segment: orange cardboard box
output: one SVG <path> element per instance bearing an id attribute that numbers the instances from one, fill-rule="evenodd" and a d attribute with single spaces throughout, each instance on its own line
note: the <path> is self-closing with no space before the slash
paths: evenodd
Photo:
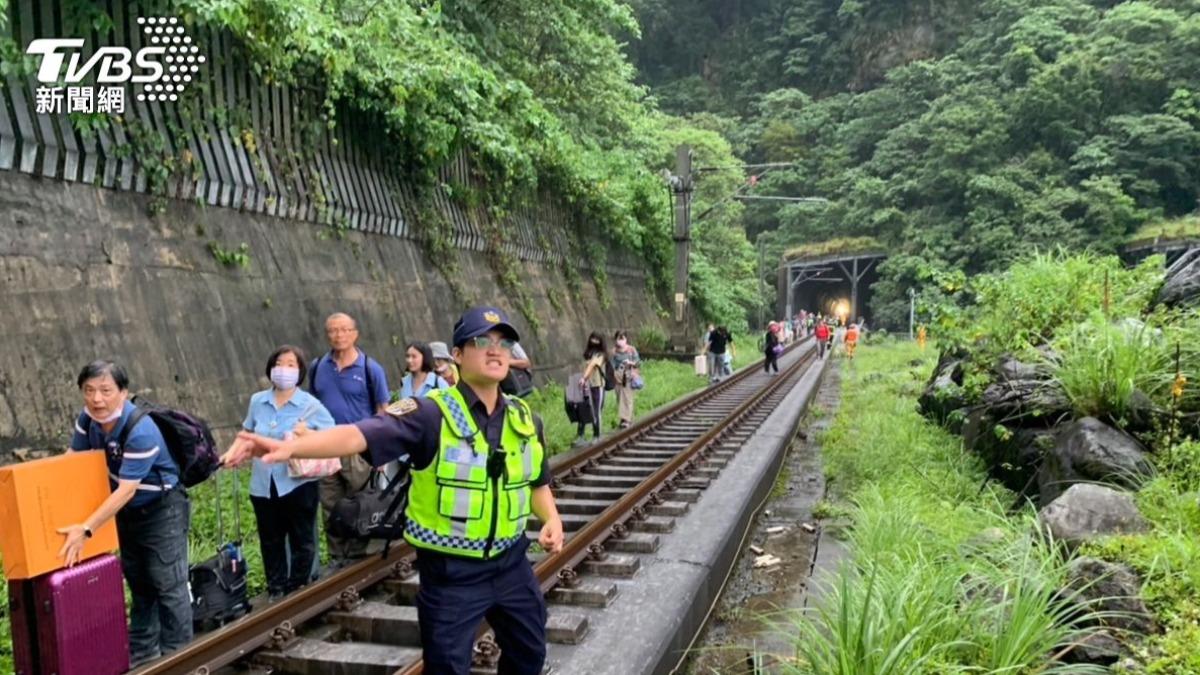
<path id="1" fill-rule="evenodd" d="M 0 467 L 0 550 L 5 576 L 10 579 L 27 579 L 61 568 L 65 560 L 57 556 L 66 538 L 55 530 L 61 527 L 82 522 L 110 495 L 104 452 L 96 451 L 68 453 L 43 459 Z M 83 559 L 118 549 L 118 541 L 114 519 L 94 531 L 93 537 L 86 542 L 82 554 Z"/>

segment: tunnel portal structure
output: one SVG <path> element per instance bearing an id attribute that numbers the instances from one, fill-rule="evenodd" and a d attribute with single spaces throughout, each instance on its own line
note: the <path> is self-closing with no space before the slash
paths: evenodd
<path id="1" fill-rule="evenodd" d="M 845 303 L 841 308 L 849 322 L 867 314 L 866 309 L 871 284 L 878 278 L 877 264 L 888 256 L 882 248 L 873 248 L 814 255 L 786 256 L 778 271 L 777 315 L 791 317 L 801 310 L 814 311 L 827 315 L 839 313 L 839 303 Z"/>

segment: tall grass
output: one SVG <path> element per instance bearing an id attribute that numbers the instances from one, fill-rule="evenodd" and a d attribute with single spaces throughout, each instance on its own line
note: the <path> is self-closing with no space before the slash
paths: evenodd
<path id="1" fill-rule="evenodd" d="M 1110 321 L 1099 313 L 1093 313 L 1087 320 L 1078 324 L 1055 342 L 1056 350 L 1051 358 L 1055 378 L 1067 395 L 1076 414 L 1080 416 L 1093 416 L 1119 422 L 1129 419 L 1133 410 L 1135 394 L 1139 392 L 1161 407 L 1167 403 L 1174 373 L 1170 347 L 1161 331 L 1137 321 Z"/>
<path id="2" fill-rule="evenodd" d="M 911 396 L 911 382 L 923 380 L 935 357 L 910 345 L 894 343 L 866 351 L 846 373 L 839 413 L 821 443 L 833 498 L 849 502 L 848 559 L 828 576 L 817 580 L 823 590 L 818 606 L 793 617 L 786 628 L 794 639 L 796 657 L 784 672 L 826 675 L 881 675 L 917 673 L 1031 673 L 1106 672 L 1100 668 L 1062 664 L 1049 658 L 1080 638 L 1080 625 L 1101 618 L 1095 610 L 1063 591 L 1068 563 L 1051 544 L 1036 539 L 1032 512 L 1012 519 L 1006 509 L 1014 495 L 986 480 L 978 459 L 963 452 L 960 441 L 917 415 Z"/>

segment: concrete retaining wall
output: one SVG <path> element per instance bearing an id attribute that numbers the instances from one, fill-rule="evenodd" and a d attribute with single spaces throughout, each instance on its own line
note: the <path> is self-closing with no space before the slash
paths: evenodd
<path id="1" fill-rule="evenodd" d="M 14 171 L 0 171 L 0 313 L 5 323 L 0 351 L 0 462 L 65 445 L 81 401 L 73 380 L 84 363 L 96 357 L 111 357 L 127 365 L 134 390 L 196 412 L 227 433 L 242 421 L 248 396 L 264 384 L 265 359 L 276 345 L 289 341 L 313 352 L 324 349 L 323 319 L 332 311 L 345 311 L 360 319 L 360 345 L 387 367 L 390 383 L 397 387 L 407 340 L 447 340 L 460 307 L 444 278 L 411 239 L 347 230 L 339 240 L 323 225 L 170 199 L 165 214 L 150 218 L 147 195 L 37 177 Z M 542 374 L 560 379 L 577 358 L 588 331 L 660 325 L 641 271 L 617 265 L 608 267 L 608 286 L 614 302 L 605 311 L 585 270 L 580 301 L 573 300 L 557 263 L 522 260 L 526 284 L 542 326 L 540 337 L 523 341 Z M 525 318 L 500 293 L 484 253 L 460 249 L 459 266 L 477 301 L 501 305 L 527 334 Z M 212 240 L 231 250 L 245 241 L 251 258 L 247 268 L 221 266 L 207 247 Z M 549 301 L 552 288 L 562 310 Z"/>

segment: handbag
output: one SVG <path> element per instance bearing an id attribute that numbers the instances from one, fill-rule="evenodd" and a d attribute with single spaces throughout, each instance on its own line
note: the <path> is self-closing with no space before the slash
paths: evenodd
<path id="1" fill-rule="evenodd" d="M 336 474 L 342 469 L 341 460 L 337 458 L 322 458 L 318 459 L 303 458 L 299 459 L 289 459 L 287 465 L 288 477 L 309 479 L 326 477 Z M 304 411 L 297 421 L 304 422 L 311 413 L 315 411 L 315 405 Z M 287 432 L 284 439 L 290 439 L 292 432 Z"/>
<path id="2" fill-rule="evenodd" d="M 405 511 L 411 478 L 407 462 L 400 462 L 398 471 L 381 490 L 375 482 L 375 471 L 371 472 L 363 489 L 336 502 L 329 514 L 328 531 L 335 536 L 347 539 L 366 539 L 379 538 L 391 541 L 402 536 L 406 522 Z"/>
<path id="3" fill-rule="evenodd" d="M 629 367 L 627 375 L 630 389 L 637 391 L 643 389 L 645 385 L 644 380 L 640 373 L 640 370 L 636 367 Z"/>
<path id="4" fill-rule="evenodd" d="M 336 474 L 342 469 L 340 458 L 330 458 L 312 459 L 306 458 L 304 459 L 289 459 L 287 467 L 289 477 L 310 479 L 315 478 L 322 478 Z"/>

